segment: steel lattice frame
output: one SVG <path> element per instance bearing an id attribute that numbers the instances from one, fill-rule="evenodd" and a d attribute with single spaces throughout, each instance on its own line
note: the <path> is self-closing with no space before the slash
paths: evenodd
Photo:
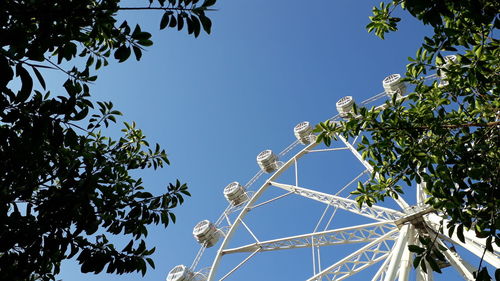
<path id="1" fill-rule="evenodd" d="M 216 280 L 224 280 L 251 258 L 260 252 L 287 250 L 301 248 L 313 248 L 313 268 L 315 268 L 314 248 L 344 244 L 365 243 L 361 248 L 322 270 L 314 271 L 308 281 L 319 280 L 344 280 L 383 260 L 374 276 L 372 281 L 407 281 L 412 267 L 412 256 L 407 247 L 412 244 L 420 245 L 416 235 L 426 233 L 436 239 L 436 243 L 448 250 L 443 252 L 449 264 L 466 280 L 474 280 L 472 272 L 476 269 L 465 261 L 452 249 L 447 245 L 459 245 L 480 258 L 484 255 L 484 260 L 494 267 L 500 268 L 500 250 L 496 246 L 493 253 L 484 250 L 484 241 L 475 237 L 474 233 L 470 231 L 465 233 L 466 243 L 462 243 L 456 236 L 448 237 L 441 233 L 448 233 L 446 228 L 447 222 L 425 204 L 424 183 L 416 186 L 416 206 L 410 206 L 401 197 L 396 202 L 402 210 L 396 210 L 375 205 L 359 208 L 356 201 L 332 194 L 323 193 L 313 189 L 298 186 L 297 171 L 297 161 L 308 153 L 331 150 L 349 150 L 364 166 L 369 173 L 374 170 L 359 154 L 352 144 L 340 136 L 337 136 L 345 147 L 331 149 L 313 150 L 318 144 L 313 142 L 305 147 L 285 162 L 260 186 L 246 203 L 238 208 L 228 207 L 215 224 L 220 225 L 226 218 L 228 227 L 211 266 L 197 279 Z M 329 206 L 372 219 L 373 223 L 322 231 L 264 241 L 259 241 L 244 221 L 247 214 L 257 207 L 290 194 L 294 194 L 323 203 Z M 216 279 L 216 272 L 222 258 L 230 254 L 247 252 L 251 254 L 221 278 Z M 229 242 L 239 227 L 245 228 L 255 238 L 255 243 L 228 249 Z M 257 204 L 258 200 L 271 186 L 287 191 L 283 196 Z M 296 185 L 281 183 L 277 181 L 282 173 L 295 165 Z M 431 272 L 425 273 L 419 266 L 415 271 L 417 281 L 432 281 L 433 277 Z M 194 272 L 196 268 L 205 248 L 202 246 L 191 267 Z M 283 156 L 299 144 L 297 140 L 278 155 Z M 245 185 L 247 189 L 264 173 L 260 172 Z M 372 102 L 386 96 L 384 92 L 365 101 L 364 103 Z M 240 212 L 234 221 L 229 220 L 228 213 Z M 329 120 L 336 120 L 337 116 Z"/>

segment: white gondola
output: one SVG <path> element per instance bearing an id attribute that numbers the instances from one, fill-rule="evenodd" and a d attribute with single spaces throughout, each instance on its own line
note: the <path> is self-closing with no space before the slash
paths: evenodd
<path id="1" fill-rule="evenodd" d="M 189 268 L 184 265 L 178 265 L 172 269 L 168 274 L 166 280 L 167 281 L 193 281 L 194 279 L 194 274 Z"/>
<path id="2" fill-rule="evenodd" d="M 208 220 L 203 220 L 196 225 L 193 230 L 193 234 L 198 243 L 204 245 L 208 248 L 214 246 L 218 241 L 221 236 L 221 231 L 212 223 Z"/>
<path id="3" fill-rule="evenodd" d="M 270 150 L 265 150 L 258 154 L 257 158 L 257 162 L 262 171 L 269 173 L 276 171 L 278 168 L 278 157 Z"/>
<path id="4" fill-rule="evenodd" d="M 309 144 L 314 141 L 313 129 L 310 124 L 309 122 L 305 121 L 298 124 L 294 127 L 294 134 L 299 142 L 305 145 Z"/>
<path id="5" fill-rule="evenodd" d="M 387 94 L 388 95 L 392 97 L 392 96 L 396 94 L 401 96 L 405 94 L 406 92 L 406 86 L 404 82 L 403 83 L 402 78 L 400 74 L 391 74 L 383 79 L 382 83 L 384 89 Z"/>
<path id="6" fill-rule="evenodd" d="M 338 112 L 341 117 L 345 118 L 349 116 L 349 113 L 353 113 L 353 107 L 355 103 L 355 102 L 352 96 L 346 96 L 337 101 L 336 106 Z"/>
<path id="7" fill-rule="evenodd" d="M 234 206 L 237 206 L 248 200 L 249 198 L 243 186 L 237 182 L 232 182 L 225 187 L 223 192 L 225 197 L 229 203 L 230 203 Z"/>

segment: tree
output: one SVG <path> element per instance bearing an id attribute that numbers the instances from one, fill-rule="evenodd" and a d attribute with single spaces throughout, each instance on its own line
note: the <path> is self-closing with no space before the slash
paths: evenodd
<path id="1" fill-rule="evenodd" d="M 179 0 L 149 0 L 145 7 L 122 7 L 119 0 L 83 0 L 73 1 L 61 0 L 45 1 L 5 0 L 0 3 L 0 258 L 0 280 L 51 280 L 59 273 L 61 260 L 77 257 L 83 272 L 100 273 L 105 267 L 108 273 L 146 272 L 148 265 L 154 268 L 154 262 L 149 256 L 155 251 L 141 239 L 148 235 L 146 226 L 160 223 L 165 226 L 176 219 L 171 210 L 183 202 L 183 196 L 188 195 L 187 186 L 178 181 L 168 185 L 164 194 L 154 195 L 144 190 L 141 179 L 129 175 L 134 169 L 157 168 L 169 163 L 166 153 L 158 144 L 150 145 L 140 129 L 136 128 L 135 123 L 125 123 L 124 136 L 116 140 L 106 137 L 101 130 L 116 122 L 119 111 L 114 110 L 112 102 L 94 102 L 88 84 L 96 80 L 95 70 L 107 65 L 110 57 L 124 63 L 132 53 L 140 60 L 143 48 L 152 45 L 151 34 L 143 31 L 138 24 L 132 29 L 126 21 L 118 23 L 115 15 L 122 10 L 144 10 L 162 12 L 160 28 L 187 28 L 188 33 L 197 37 L 202 30 L 210 34 L 211 22 L 205 14 L 217 1 Z M 67 73 L 67 79 L 55 95 L 47 90 L 43 73 L 54 70 Z M 130 236 L 130 241 L 124 249 L 118 249 L 106 238 L 109 234 Z M 41 87 L 35 87 L 33 81 L 35 76 Z M 20 81 L 19 90 L 13 85 Z"/>
<path id="2" fill-rule="evenodd" d="M 426 183 L 427 203 L 450 220 L 449 233 L 455 232 L 462 241 L 464 228 L 474 230 L 478 237 L 486 238 L 486 250 L 493 251 L 492 244 L 500 245 L 500 164 L 500 102 L 499 81 L 500 59 L 499 39 L 493 36 L 500 26 L 500 2 L 484 0 L 439 0 L 433 1 L 393 0 L 374 8 L 367 29 L 383 39 L 386 34 L 397 30 L 397 24 L 401 19 L 392 15 L 395 9 L 400 9 L 433 28 L 434 35 L 425 38 L 415 57 L 409 59 L 405 80 L 416 87 L 406 98 L 396 95 L 386 103 L 385 108 L 355 108 L 349 119 L 339 123 L 325 122 L 318 125 L 316 131 L 320 133 L 318 140 L 329 144 L 331 139 L 340 134 L 347 138 L 365 134 L 357 149 L 375 167 L 371 182 L 360 185 L 356 191 L 358 203 L 370 205 L 389 196 L 396 197 L 407 189 L 401 185 L 411 186 L 413 182 Z M 431 255 L 433 244 L 424 248 L 411 248 L 419 253 L 419 257 Z M 485 268 L 479 268 L 476 273 L 478 280 L 489 280 L 490 276 Z M 437 73 L 437 79 L 426 80 L 422 78 L 433 71 Z M 496 271 L 496 279 L 500 280 L 500 271 Z M 455 57 L 446 57 L 452 53 Z"/>

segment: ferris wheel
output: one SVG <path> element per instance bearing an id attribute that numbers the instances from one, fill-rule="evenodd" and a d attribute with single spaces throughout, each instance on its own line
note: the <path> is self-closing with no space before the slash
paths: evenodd
<path id="1" fill-rule="evenodd" d="M 437 261 L 440 269 L 454 270 L 456 275 L 466 280 L 474 280 L 473 273 L 478 268 L 466 261 L 466 257 L 481 258 L 493 267 L 500 268 L 500 249 L 494 245 L 494 252 L 485 251 L 484 240 L 476 237 L 473 231 L 464 231 L 466 243 L 461 242 L 456 235 L 448 236 L 447 222 L 440 214 L 425 203 L 424 182 L 417 184 L 414 190 L 390 202 L 378 202 L 369 207 L 365 204 L 360 208 L 350 194 L 361 183 L 368 180 L 373 172 L 373 168 L 355 149 L 359 138 L 348 140 L 339 135 L 329 148 L 317 143 L 310 122 L 302 122 L 293 127 L 296 141 L 277 154 L 268 149 L 258 154 L 256 159 L 260 170 L 247 184 L 243 185 L 235 181 L 226 186 L 222 193 L 228 202 L 228 206 L 217 220 L 204 220 L 195 225 L 193 235 L 201 247 L 191 265 L 178 265 L 168 273 L 166 281 L 261 280 L 284 280 L 279 270 L 290 270 L 274 268 L 260 278 L 245 278 L 245 268 L 260 267 L 259 263 L 251 261 L 261 255 L 280 253 L 295 257 L 294 250 L 306 255 L 311 264 L 305 266 L 301 260 L 295 262 L 303 273 L 290 280 L 381 280 L 385 281 L 402 280 L 435 280 L 427 260 L 421 262 L 429 269 L 413 268 L 414 253 L 409 251 L 408 245 L 422 246 L 422 239 L 432 239 L 446 259 Z M 384 91 L 362 102 L 358 106 L 370 105 L 396 95 L 398 99 L 404 99 L 407 90 L 400 74 L 391 74 L 382 81 Z M 328 120 L 336 123 L 352 114 L 355 101 L 352 96 L 346 96 L 336 103 L 338 114 Z M 323 163 L 321 167 L 306 168 L 312 158 L 326 157 L 330 161 L 337 162 L 337 166 Z M 312 186 L 321 182 L 314 179 L 331 176 L 325 187 Z M 268 258 L 266 264 L 279 262 L 285 256 L 281 254 L 276 258 Z M 312 180 L 307 180 L 307 174 L 321 170 Z M 444 70 L 441 77 L 431 76 L 426 78 L 445 80 Z M 304 210 L 315 210 L 318 214 L 302 214 Z M 261 227 L 257 226 L 267 219 L 272 220 Z M 203 258 L 208 259 L 204 266 L 200 266 Z M 335 169 L 347 165 L 350 169 Z M 246 239 L 238 238 L 244 232 Z M 303 209 L 301 201 L 309 207 Z M 378 107 L 384 109 L 387 105 L 383 104 Z M 251 219 L 255 212 L 256 219 Z M 277 218 L 271 219 L 274 214 Z"/>

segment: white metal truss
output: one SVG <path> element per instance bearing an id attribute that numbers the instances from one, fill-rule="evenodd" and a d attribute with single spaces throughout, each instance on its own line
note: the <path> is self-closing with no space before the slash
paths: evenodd
<path id="1" fill-rule="evenodd" d="M 330 281 L 337 280 L 342 280 L 357 273 L 379 261 L 386 258 L 391 250 L 391 248 L 388 241 L 395 239 L 394 234 L 396 234 L 398 230 L 393 230 L 375 240 L 331 266 L 325 269 L 319 273 L 308 279 L 308 281 L 318 281 L 326 279 Z"/>
<path id="2" fill-rule="evenodd" d="M 255 250 L 247 257 L 235 267 L 229 272 L 220 279 L 218 280 L 221 281 L 225 279 L 233 273 L 238 269 L 245 263 L 249 260 L 256 254 L 258 253 L 258 250 Z"/>
<path id="3" fill-rule="evenodd" d="M 223 254 L 228 254 L 242 252 L 253 252 L 257 250 L 262 251 L 270 251 L 290 249 L 310 247 L 313 246 L 318 247 L 334 245 L 371 242 L 398 228 L 393 223 L 379 222 L 356 226 L 343 228 L 342 228 L 319 232 L 306 234 L 259 242 L 235 248 L 223 250 Z"/>
<path id="4" fill-rule="evenodd" d="M 408 244 L 408 233 L 410 230 L 410 225 L 408 224 L 402 227 L 399 234 L 396 244 L 393 249 L 393 254 L 389 263 L 387 271 L 385 276 L 384 281 L 393 281 L 395 278 L 400 265 L 401 259 L 404 249 Z"/>
<path id="5" fill-rule="evenodd" d="M 481 239 L 476 237 L 474 232 L 470 230 L 464 230 L 464 237 L 467 243 L 464 243 L 459 240 L 455 231 L 451 237 L 441 234 L 440 227 L 442 227 L 442 233 L 448 233 L 448 220 L 444 220 L 436 214 L 431 213 L 427 215 L 429 223 L 428 225 L 433 228 L 434 232 L 438 234 L 440 238 L 447 240 L 463 247 L 480 258 L 482 258 L 491 265 L 496 268 L 500 268 L 500 248 L 493 243 L 492 247 L 494 251 L 493 253 L 489 251 L 485 251 L 485 239 Z"/>
<path id="6" fill-rule="evenodd" d="M 392 255 L 394 254 L 394 251 L 391 250 L 391 251 L 385 260 L 379 268 L 379 269 L 374 276 L 373 275 L 372 281 L 382 281 L 385 277 L 386 272 Z"/>
<path id="7" fill-rule="evenodd" d="M 192 270 L 196 268 L 203 254 L 206 249 L 206 246 L 203 244 L 200 248 L 190 268 L 192 269 Z"/>
<path id="8" fill-rule="evenodd" d="M 464 280 L 473 281 L 475 280 L 473 273 L 475 270 L 473 267 L 464 260 L 455 252 L 449 248 L 439 239 L 435 240 L 438 244 L 438 245 L 446 249 L 446 250 L 442 252 L 446 258 L 450 263 L 460 274 L 464 279 Z"/>
<path id="9" fill-rule="evenodd" d="M 359 208 L 357 202 L 353 200 L 344 198 L 342 197 L 316 191 L 301 187 L 274 182 L 270 182 L 272 185 L 294 193 L 298 195 L 340 208 L 344 210 L 380 221 L 393 221 L 403 216 L 403 213 L 395 210 L 374 205 L 369 208 L 366 204 Z"/>
<path id="10" fill-rule="evenodd" d="M 407 235 L 407 241 L 406 245 L 404 245 L 403 253 L 401 257 L 400 265 L 399 266 L 398 281 L 408 281 L 409 274 L 411 270 L 412 267 L 413 255 L 409 250 L 408 244 L 409 245 L 413 244 L 415 239 L 416 233 L 415 227 L 413 225 L 409 225 L 409 227 Z"/>

